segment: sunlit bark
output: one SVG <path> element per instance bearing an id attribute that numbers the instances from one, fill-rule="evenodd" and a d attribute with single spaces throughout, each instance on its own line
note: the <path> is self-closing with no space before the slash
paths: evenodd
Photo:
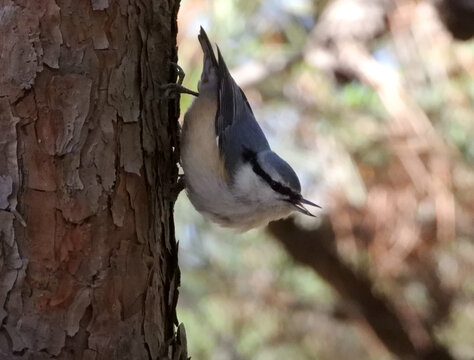
<path id="1" fill-rule="evenodd" d="M 177 104 L 173 101 L 159 101 L 159 85 L 172 80 L 168 62 L 176 58 L 176 17 L 179 1 L 55 1 L 51 0 L 7 1 L 0 2 L 0 230 L 0 359 L 154 359 L 172 352 L 179 273 L 172 212 L 174 200 L 172 186 L 176 182 Z"/>

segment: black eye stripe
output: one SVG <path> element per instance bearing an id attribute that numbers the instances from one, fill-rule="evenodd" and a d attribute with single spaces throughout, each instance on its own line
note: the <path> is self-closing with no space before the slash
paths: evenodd
<path id="1" fill-rule="evenodd" d="M 301 197 L 301 195 L 291 190 L 290 188 L 275 181 L 264 171 L 258 163 L 256 153 L 248 149 L 244 149 L 243 153 L 243 157 L 245 161 L 250 163 L 254 172 L 270 185 L 271 188 L 275 191 L 292 199 L 297 199 Z"/>

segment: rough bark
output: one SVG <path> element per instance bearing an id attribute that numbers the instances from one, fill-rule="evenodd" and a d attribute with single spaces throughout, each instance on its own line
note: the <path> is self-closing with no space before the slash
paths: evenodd
<path id="1" fill-rule="evenodd" d="M 159 85 L 170 81 L 174 75 L 167 62 L 176 59 L 176 18 L 179 1 L 37 0 L 0 0 L 0 225 L 0 359 L 152 359 L 173 357 L 175 312 L 179 275 L 172 211 L 174 202 L 173 188 L 177 175 L 177 102 L 159 100 Z"/>

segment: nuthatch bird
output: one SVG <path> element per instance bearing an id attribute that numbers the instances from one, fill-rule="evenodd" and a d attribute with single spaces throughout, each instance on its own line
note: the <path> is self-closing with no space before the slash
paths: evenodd
<path id="1" fill-rule="evenodd" d="M 266 138 L 255 117 L 244 93 L 231 76 L 218 47 L 216 57 L 206 33 L 202 27 L 198 36 L 204 55 L 203 71 L 198 86 L 199 94 L 185 114 L 181 137 L 181 160 L 188 197 L 196 209 L 207 218 L 223 226 L 236 228 L 244 231 L 287 216 L 294 210 L 310 216 L 314 216 L 303 205 L 319 206 L 303 198 L 298 177 L 289 164 L 272 151 Z M 178 85 L 179 92 L 193 93 Z"/>

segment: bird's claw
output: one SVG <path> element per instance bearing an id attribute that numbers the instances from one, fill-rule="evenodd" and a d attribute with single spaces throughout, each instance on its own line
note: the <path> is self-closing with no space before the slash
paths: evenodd
<path id="1" fill-rule="evenodd" d="M 199 96 L 199 93 L 196 92 L 186 88 L 183 86 L 177 83 L 169 83 L 167 84 L 162 85 L 159 87 L 163 90 L 163 94 L 162 97 L 165 98 L 176 98 L 178 93 L 179 94 L 189 94 L 195 96 Z"/>
<path id="2" fill-rule="evenodd" d="M 185 75 L 185 73 L 181 66 L 180 67 L 177 63 L 173 62 L 170 61 L 169 64 L 173 66 L 175 69 L 177 74 L 178 80 L 177 79 L 177 84 L 182 85 Z"/>
<path id="3" fill-rule="evenodd" d="M 175 68 L 178 78 L 176 83 L 170 83 L 159 86 L 163 91 L 163 98 L 176 98 L 178 94 L 189 94 L 197 97 L 200 94 L 192 90 L 186 88 L 182 85 L 185 75 L 184 71 L 177 63 L 169 61 L 169 64 Z"/>

